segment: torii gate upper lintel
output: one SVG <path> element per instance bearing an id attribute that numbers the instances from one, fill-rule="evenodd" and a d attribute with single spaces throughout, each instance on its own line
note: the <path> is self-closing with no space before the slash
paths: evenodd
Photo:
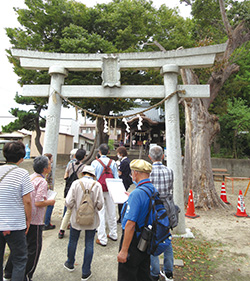
<path id="1" fill-rule="evenodd" d="M 51 77 L 51 81 L 50 85 L 25 85 L 23 88 L 23 96 L 30 96 L 49 97 L 49 101 L 43 153 L 50 153 L 54 155 L 53 176 L 56 166 L 56 162 L 59 128 L 62 101 L 59 95 L 55 95 L 55 91 L 66 97 L 107 98 L 117 97 L 128 98 L 164 98 L 179 89 L 185 89 L 185 98 L 196 97 L 206 98 L 210 96 L 210 92 L 209 85 L 177 85 L 177 79 L 180 68 L 191 68 L 212 67 L 216 56 L 224 53 L 227 44 L 220 44 L 211 46 L 169 51 L 167 52 L 147 52 L 112 54 L 66 54 L 46 53 L 14 49 L 12 51 L 12 55 L 20 59 L 21 66 L 27 69 L 44 70 L 48 70 Z M 174 231 L 179 234 L 186 234 L 185 225 L 184 204 L 180 138 L 178 96 L 174 95 L 165 102 L 165 114 L 166 142 L 168 165 L 173 171 L 175 176 L 174 187 L 174 200 L 181 210 L 179 224 Z M 150 69 L 148 68 L 160 69 L 164 79 L 164 86 L 120 86 L 120 70 L 131 69 Z M 68 86 L 64 85 L 64 80 L 67 75 L 68 71 L 101 71 L 103 80 L 102 86 Z"/>

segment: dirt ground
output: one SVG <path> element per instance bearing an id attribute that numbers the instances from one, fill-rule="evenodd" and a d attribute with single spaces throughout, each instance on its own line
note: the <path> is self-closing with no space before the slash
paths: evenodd
<path id="1" fill-rule="evenodd" d="M 230 180 L 226 187 L 227 201 L 231 203 L 229 210 L 216 209 L 207 211 L 207 212 L 195 209 L 195 213 L 200 216 L 200 218 L 194 219 L 186 219 L 186 227 L 197 229 L 202 235 L 206 239 L 210 241 L 217 241 L 222 243 L 222 246 L 218 249 L 218 253 L 223 253 L 225 261 L 220 263 L 219 270 L 213 274 L 213 280 L 242 280 L 246 281 L 250 280 L 250 218 L 238 217 L 233 216 L 237 210 L 238 199 L 239 195 L 239 189 L 244 194 L 248 184 L 248 181 L 236 181 L 234 184 L 234 193 L 232 193 L 232 185 Z M 244 199 L 246 213 L 250 216 L 250 189 L 249 189 Z M 219 195 L 221 191 L 221 182 L 215 182 L 216 188 Z M 214 255 L 212 259 L 216 260 L 219 255 Z"/>
<path id="2" fill-rule="evenodd" d="M 216 251 L 223 253 L 225 262 L 220 262 L 219 269 L 211 276 L 211 280 L 246 280 L 250 280 L 250 218 L 238 218 L 233 215 L 237 209 L 239 189 L 241 189 L 244 195 L 248 182 L 242 181 L 234 183 L 234 193 L 232 193 L 231 182 L 228 182 L 226 187 L 227 199 L 231 204 L 229 210 L 216 209 L 205 212 L 205 211 L 195 209 L 196 214 L 200 215 L 200 218 L 194 219 L 190 219 L 186 218 L 186 227 L 196 230 L 207 240 L 221 242 L 220 247 Z M 39 263 L 34 276 L 34 281 L 47 280 L 45 281 L 64 280 L 80 280 L 81 276 L 81 268 L 84 245 L 84 240 L 80 238 L 76 256 L 76 269 L 73 273 L 69 273 L 63 268 L 63 264 L 66 260 L 67 256 L 68 230 L 64 239 L 59 240 L 57 236 L 61 220 L 64 203 L 63 193 L 64 185 L 63 174 L 64 176 L 65 165 L 57 165 L 56 174 L 55 190 L 57 193 L 56 202 L 52 217 L 52 223 L 56 225 L 57 229 L 49 231 L 45 231 L 43 235 L 43 248 Z M 107 247 L 102 247 L 95 244 L 94 255 L 92 265 L 93 281 L 97 280 L 112 281 L 117 280 L 117 265 L 116 258 L 119 245 L 119 237 L 117 242 L 109 241 Z M 250 215 L 250 188 L 244 200 L 247 214 Z M 31 174 L 32 170 L 32 160 L 26 160 L 20 167 L 26 168 Z M 221 189 L 221 182 L 216 182 L 216 188 L 219 194 Z M 121 228 L 118 224 L 118 235 L 121 236 Z M 217 255 L 215 254 L 212 259 L 217 260 Z"/>

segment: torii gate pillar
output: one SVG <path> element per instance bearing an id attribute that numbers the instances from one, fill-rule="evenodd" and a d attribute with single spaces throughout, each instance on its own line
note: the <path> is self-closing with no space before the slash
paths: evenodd
<path id="1" fill-rule="evenodd" d="M 175 233 L 182 234 L 186 233 L 185 225 L 184 204 L 183 181 L 182 174 L 183 176 L 181 156 L 180 132 L 179 115 L 178 96 L 174 95 L 169 99 L 165 103 L 165 120 L 167 159 L 167 166 L 173 170 L 174 174 L 174 200 L 176 204 L 180 207 L 181 211 L 179 218 L 179 224 L 174 230 Z M 161 72 L 164 77 L 164 92 L 166 97 L 177 90 L 177 79 L 179 72 L 179 67 L 173 64 L 169 64 L 162 67 Z"/>
<path id="2" fill-rule="evenodd" d="M 60 119 L 62 103 L 60 96 L 56 94 L 56 92 L 61 93 L 61 88 L 64 83 L 64 80 L 68 73 L 64 67 L 56 66 L 51 66 L 49 69 L 49 73 L 51 76 L 51 80 L 49 93 L 48 112 L 46 120 L 46 127 L 44 141 L 43 153 L 50 153 L 54 156 L 53 161 L 52 173 L 53 183 L 54 185 L 54 176 L 56 165 L 57 159 L 56 154 L 57 156 L 58 139 L 59 133 Z"/>

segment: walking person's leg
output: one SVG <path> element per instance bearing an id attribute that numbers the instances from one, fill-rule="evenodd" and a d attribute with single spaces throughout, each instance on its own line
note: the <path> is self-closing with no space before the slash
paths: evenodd
<path id="1" fill-rule="evenodd" d="M 30 225 L 30 227 L 29 231 L 27 235 L 28 253 L 28 260 L 26 266 L 26 273 L 25 273 L 28 280 L 31 280 L 37 266 L 41 251 L 42 247 L 42 234 L 43 226 L 41 225 Z"/>
<path id="2" fill-rule="evenodd" d="M 98 238 L 97 243 L 103 245 L 103 246 L 107 245 L 107 241 L 106 226 L 106 220 L 105 216 L 107 204 L 106 196 L 107 192 L 104 192 L 104 205 L 102 209 L 98 212 L 99 214 L 100 222 L 99 226 L 97 230 L 97 236 Z"/>
<path id="3" fill-rule="evenodd" d="M 64 234 L 68 226 L 70 219 L 72 211 L 71 209 L 67 208 L 62 220 L 60 227 L 60 230 L 58 234 L 59 239 L 62 239 L 64 236 Z"/>
<path id="4" fill-rule="evenodd" d="M 150 262 L 151 268 L 150 272 L 151 276 L 155 277 L 159 277 L 160 271 L 159 257 L 157 256 L 155 256 L 151 255 L 150 258 Z"/>
<path id="5" fill-rule="evenodd" d="M 95 229 L 93 230 L 85 230 L 85 247 L 83 263 L 82 268 L 82 278 L 84 279 L 90 277 L 91 273 L 91 264 L 94 252 L 94 239 L 96 230 Z"/>
<path id="6" fill-rule="evenodd" d="M 173 276 L 173 265 L 174 261 L 172 260 L 174 260 L 173 255 L 172 243 L 170 243 L 170 244 L 166 249 L 164 252 L 164 267 L 163 265 L 164 272 L 167 278 L 172 278 Z"/>
<path id="7" fill-rule="evenodd" d="M 64 265 L 64 267 L 70 271 L 73 271 L 74 269 L 75 255 L 78 242 L 78 241 L 80 234 L 81 231 L 75 229 L 71 227 L 70 228 L 70 235 L 69 239 L 68 248 L 67 256 L 68 258 Z"/>
<path id="8" fill-rule="evenodd" d="M 106 207 L 107 221 L 109 229 L 109 238 L 116 241 L 117 239 L 117 226 L 116 213 L 116 209 L 115 204 L 112 199 L 110 195 L 108 194 L 107 193 L 106 201 L 107 209 Z"/>
<path id="9" fill-rule="evenodd" d="M 0 280 L 3 280 L 3 260 L 5 249 L 6 242 L 2 231 L 0 233 Z"/>
<path id="10" fill-rule="evenodd" d="M 11 231 L 10 234 L 6 235 L 5 238 L 8 245 L 10 249 L 12 256 L 12 263 L 13 267 L 11 277 L 12 280 L 19 281 L 23 281 L 24 278 L 27 259 L 27 246 L 26 241 L 25 230 L 20 230 L 18 231 Z"/>
<path id="11" fill-rule="evenodd" d="M 47 206 L 47 207 L 45 215 L 45 219 L 44 221 L 45 227 L 51 225 L 51 217 L 53 210 L 54 206 L 52 205 L 51 205 Z M 49 228 L 52 229 L 54 228 Z"/>

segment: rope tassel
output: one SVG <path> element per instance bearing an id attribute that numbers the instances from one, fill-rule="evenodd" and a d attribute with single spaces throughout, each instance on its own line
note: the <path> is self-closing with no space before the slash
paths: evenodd
<path id="1" fill-rule="evenodd" d="M 124 118 L 121 120 L 125 123 L 126 127 L 126 132 L 129 133 L 130 133 L 130 128 L 127 122 L 126 118 Z"/>
<path id="2" fill-rule="evenodd" d="M 108 133 L 109 129 L 108 131 L 108 123 L 105 117 L 103 117 L 104 123 L 104 127 L 103 131 L 104 133 Z"/>

